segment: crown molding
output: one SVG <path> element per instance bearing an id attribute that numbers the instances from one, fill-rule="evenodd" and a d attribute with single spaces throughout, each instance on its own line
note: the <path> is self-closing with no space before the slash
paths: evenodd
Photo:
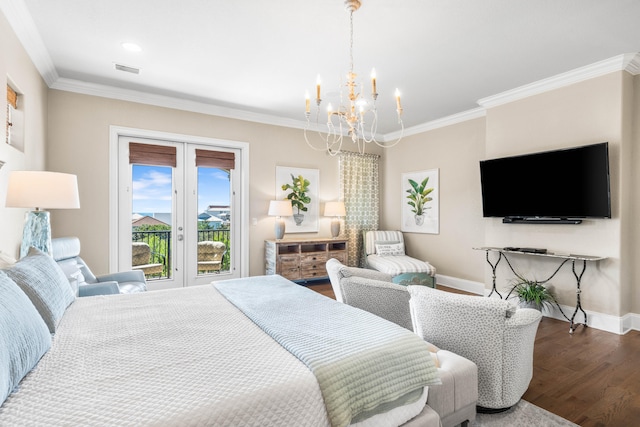
<path id="1" fill-rule="evenodd" d="M 0 3 L 0 8 L 30 58 L 49 88 L 59 77 L 52 60 L 45 46 L 34 22 L 24 2 L 19 0 L 2 0 Z"/>
<path id="2" fill-rule="evenodd" d="M 211 115 L 240 120 L 272 125 L 303 129 L 306 125 L 306 121 L 285 118 L 277 116 L 224 107 L 197 101 L 188 100 L 145 92 L 111 86 L 85 82 L 72 79 L 60 78 L 49 87 L 52 89 L 88 95 L 138 103 Z"/>
<path id="3" fill-rule="evenodd" d="M 385 134 L 383 140 L 385 142 L 397 139 L 402 135 L 405 135 L 403 137 L 414 135 L 455 124 L 474 119 L 484 117 L 486 116 L 486 110 L 481 107 L 472 109 L 437 119 L 418 125 L 407 128 L 403 131 L 393 131 L 395 132 Z"/>
<path id="4" fill-rule="evenodd" d="M 601 76 L 613 72 L 625 70 L 633 74 L 637 74 L 640 69 L 640 54 L 635 53 L 620 55 L 563 73 L 525 85 L 491 96 L 478 100 L 478 104 L 484 108 L 490 108 L 542 93 Z"/>

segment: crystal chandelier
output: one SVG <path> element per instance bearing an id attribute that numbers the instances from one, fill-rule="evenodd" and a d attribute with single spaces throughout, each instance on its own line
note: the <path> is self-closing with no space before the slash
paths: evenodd
<path id="1" fill-rule="evenodd" d="M 378 141 L 376 138 L 378 119 L 376 104 L 378 96 L 375 69 L 371 71 L 371 98 L 367 99 L 361 95 L 363 85 L 357 83 L 353 65 L 353 14 L 361 5 L 361 0 L 344 0 L 345 5 L 350 15 L 350 69 L 347 75 L 347 82 L 340 85 L 340 104 L 336 109 L 328 103 L 326 128 L 320 124 L 321 86 L 320 75 L 316 83 L 316 119 L 317 137 L 322 143 L 311 143 L 309 136 L 311 124 L 311 113 L 309 92 L 307 90 L 306 97 L 305 115 L 307 121 L 304 131 L 305 140 L 310 147 L 319 151 L 325 151 L 333 157 L 342 151 L 343 138 L 346 133 L 357 147 L 358 152 L 364 154 L 366 145 L 372 142 L 383 148 L 388 148 L 397 144 L 403 137 L 404 127 L 401 116 L 403 111 L 398 88 L 395 92 L 397 118 L 401 129 L 400 138 L 390 143 Z"/>

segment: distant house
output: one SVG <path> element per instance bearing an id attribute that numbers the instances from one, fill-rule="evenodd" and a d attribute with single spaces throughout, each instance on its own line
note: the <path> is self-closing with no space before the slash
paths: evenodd
<path id="1" fill-rule="evenodd" d="M 205 212 L 207 214 L 218 218 L 227 223 L 230 219 L 230 206 L 226 205 L 209 205 Z"/>
<path id="2" fill-rule="evenodd" d="M 159 225 L 170 226 L 170 225 L 156 218 L 154 218 L 150 216 L 142 216 L 138 215 L 138 218 L 135 218 L 135 214 L 132 220 L 132 227 L 138 227 L 144 225 Z"/>

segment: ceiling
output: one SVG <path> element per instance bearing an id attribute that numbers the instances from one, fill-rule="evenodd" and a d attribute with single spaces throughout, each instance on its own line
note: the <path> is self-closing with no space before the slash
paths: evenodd
<path id="1" fill-rule="evenodd" d="M 341 0 L 226 0 L 120 0 L 98 1 L 74 0 L 3 0 L 1 7 L 49 87 L 192 109 L 196 106 L 210 113 L 296 127 L 303 127 L 306 90 L 314 96 L 316 75 L 322 75 L 323 101 L 338 104 L 338 87 L 349 67 L 349 16 Z M 354 16 L 354 67 L 363 82 L 363 92 L 370 92 L 369 74 L 372 66 L 377 70 L 379 133 L 385 135 L 398 130 L 393 93 L 398 87 L 402 95 L 404 125 L 407 129 L 478 108 L 478 100 L 609 59 L 640 51 L 640 0 L 365 0 Z M 115 63 L 141 69 L 138 75 L 115 70 Z M 124 50 L 121 42 L 136 42 L 143 50 L 137 53 Z"/>

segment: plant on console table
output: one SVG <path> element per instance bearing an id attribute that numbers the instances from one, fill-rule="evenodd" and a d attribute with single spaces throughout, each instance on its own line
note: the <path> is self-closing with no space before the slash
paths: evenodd
<path id="1" fill-rule="evenodd" d="M 519 274 L 516 274 L 516 278 L 513 282 L 507 298 L 513 294 L 519 298 L 519 306 L 522 308 L 533 308 L 540 311 L 545 307 L 549 310 L 553 308 L 553 305 L 558 303 L 552 291 L 538 281 L 526 278 Z"/>
<path id="2" fill-rule="evenodd" d="M 294 220 L 297 226 L 300 226 L 304 220 L 304 215 L 300 212 L 307 212 L 308 209 L 306 205 L 311 202 L 311 198 L 306 194 L 309 190 L 310 182 L 301 175 L 295 176 L 291 174 L 292 183 L 282 185 L 281 187 L 283 191 L 290 190 L 290 191 L 285 198 L 291 201 L 292 207 L 296 209 L 297 213 L 294 214 Z"/>
<path id="3" fill-rule="evenodd" d="M 425 206 L 426 203 L 433 200 L 432 197 L 427 196 L 435 189 L 426 187 L 429 179 L 427 176 L 420 184 L 411 179 L 407 179 L 411 187 L 405 191 L 408 193 L 407 198 L 409 200 L 408 204 L 413 208 L 411 210 L 414 214 L 416 225 L 421 226 L 424 222 L 424 218 L 425 210 L 430 208 Z"/>

